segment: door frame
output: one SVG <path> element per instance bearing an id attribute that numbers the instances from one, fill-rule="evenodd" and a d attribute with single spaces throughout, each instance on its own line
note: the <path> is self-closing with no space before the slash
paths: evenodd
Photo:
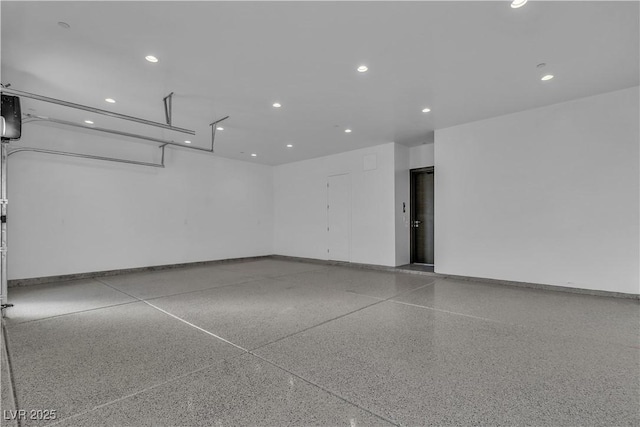
<path id="1" fill-rule="evenodd" d="M 434 176 L 434 202 L 435 200 L 435 166 L 428 166 L 430 167 L 425 167 L 410 169 L 410 175 L 409 179 L 410 187 L 410 220 L 409 224 L 410 242 L 410 263 L 413 264 L 415 263 L 415 249 L 414 226 L 416 205 L 415 200 L 416 196 L 415 194 L 414 175 L 421 173 L 426 173 L 431 172 Z M 420 265 L 427 265 L 431 266 L 434 264 L 424 264 L 420 263 Z M 435 224 L 435 218 L 434 221 Z"/>

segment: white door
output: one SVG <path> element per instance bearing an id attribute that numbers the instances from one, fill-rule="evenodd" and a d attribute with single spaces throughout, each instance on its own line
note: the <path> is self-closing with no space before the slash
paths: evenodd
<path id="1" fill-rule="evenodd" d="M 350 262 L 351 224 L 351 205 L 350 178 L 349 174 L 328 176 L 327 193 L 328 244 L 328 259 L 338 261 Z"/>

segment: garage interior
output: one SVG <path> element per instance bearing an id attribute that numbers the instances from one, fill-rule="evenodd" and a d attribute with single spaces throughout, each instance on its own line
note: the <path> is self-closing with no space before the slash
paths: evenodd
<path id="1" fill-rule="evenodd" d="M 620 1 L 550 2 L 512 1 L 322 2 L 133 1 L 129 2 L 2 1 L 2 259 L 1 425 L 164 425 L 168 426 L 281 425 L 616 425 L 640 425 L 640 3 Z"/>

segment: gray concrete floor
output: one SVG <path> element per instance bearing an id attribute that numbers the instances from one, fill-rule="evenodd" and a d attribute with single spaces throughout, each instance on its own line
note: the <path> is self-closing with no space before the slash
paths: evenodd
<path id="1" fill-rule="evenodd" d="M 640 425 L 640 307 L 638 301 L 513 287 L 424 276 L 270 259 L 142 273 L 9 289 L 9 301 L 16 305 L 6 311 L 5 325 L 17 405 L 25 412 L 19 425 L 99 426 L 152 425 L 180 426 L 383 425 L 599 425 L 603 426 Z M 13 401 L 8 381 L 8 367 L 2 355 L 2 425 L 16 425 L 8 411 Z M 55 411 L 55 420 L 42 420 L 46 411 Z"/>

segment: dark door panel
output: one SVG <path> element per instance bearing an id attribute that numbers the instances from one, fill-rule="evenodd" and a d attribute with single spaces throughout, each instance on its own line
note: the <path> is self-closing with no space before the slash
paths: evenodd
<path id="1" fill-rule="evenodd" d="M 411 263 L 434 264 L 434 168 L 411 170 L 411 195 L 412 199 L 411 212 Z"/>

